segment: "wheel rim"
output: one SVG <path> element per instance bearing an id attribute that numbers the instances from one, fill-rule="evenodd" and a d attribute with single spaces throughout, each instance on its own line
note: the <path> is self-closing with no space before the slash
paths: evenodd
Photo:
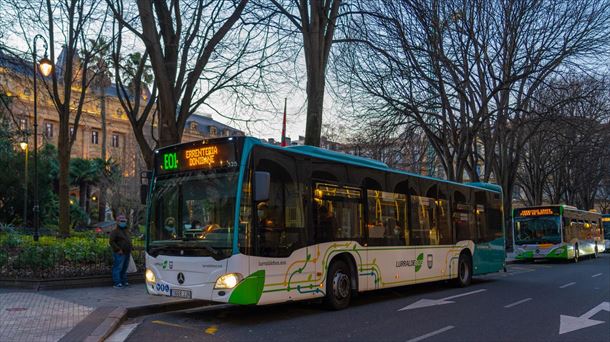
<path id="1" fill-rule="evenodd" d="M 348 297 L 350 289 L 349 278 L 346 274 L 341 271 L 337 271 L 333 279 L 333 292 L 335 297 L 339 299 L 343 299 Z"/>

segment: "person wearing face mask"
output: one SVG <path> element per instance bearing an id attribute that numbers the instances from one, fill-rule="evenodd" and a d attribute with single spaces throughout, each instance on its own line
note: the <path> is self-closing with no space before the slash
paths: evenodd
<path id="1" fill-rule="evenodd" d="M 112 249 L 114 261 L 112 271 L 112 276 L 115 289 L 116 288 L 122 288 L 128 286 L 126 273 L 129 263 L 132 247 L 130 234 L 127 229 L 127 220 L 124 215 L 119 215 L 117 218 L 117 227 L 110 233 L 109 242 Z"/>

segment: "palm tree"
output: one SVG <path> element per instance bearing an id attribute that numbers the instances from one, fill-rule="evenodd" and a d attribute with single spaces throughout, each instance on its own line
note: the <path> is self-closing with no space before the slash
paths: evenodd
<path id="1" fill-rule="evenodd" d="M 71 184 L 79 187 L 79 205 L 88 215 L 89 211 L 89 205 L 90 187 L 98 182 L 99 182 L 101 171 L 100 173 L 99 164 L 91 160 L 79 158 L 75 158 L 70 161 L 70 176 Z"/>

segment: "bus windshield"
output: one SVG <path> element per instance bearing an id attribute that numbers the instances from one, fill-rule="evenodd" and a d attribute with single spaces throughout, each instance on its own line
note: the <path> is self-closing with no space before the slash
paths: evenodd
<path id="1" fill-rule="evenodd" d="M 148 235 L 148 253 L 154 256 L 158 255 L 211 256 L 217 258 L 230 257 L 232 249 L 234 218 L 236 187 L 238 176 L 235 172 L 211 172 L 156 180 L 153 192 Z"/>
<path id="2" fill-rule="evenodd" d="M 524 244 L 561 243 L 560 226 L 560 220 L 559 216 L 538 216 L 540 217 L 528 218 L 515 218 L 515 243 L 519 245 Z"/>

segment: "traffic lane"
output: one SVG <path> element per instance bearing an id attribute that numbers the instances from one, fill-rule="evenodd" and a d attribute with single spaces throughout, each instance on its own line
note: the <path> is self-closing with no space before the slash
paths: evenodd
<path id="1" fill-rule="evenodd" d="M 521 265 L 521 267 L 537 267 L 537 271 L 524 274 L 520 277 L 503 278 L 502 285 L 495 289 L 497 283 L 489 284 L 489 293 L 494 295 L 487 301 L 484 295 L 474 297 L 462 307 L 449 307 L 441 316 L 448 320 L 452 316 L 457 317 L 450 323 L 456 327 L 450 332 L 456 336 L 451 340 L 462 341 L 481 341 L 498 340 L 503 341 L 526 340 L 555 340 L 610 341 L 609 330 L 610 315 L 606 312 L 600 312 L 594 318 L 606 323 L 559 335 L 560 315 L 579 316 L 601 303 L 610 300 L 610 255 L 594 260 L 585 260 L 580 264 L 553 263 L 529 265 Z M 439 336 L 428 340 L 445 340 Z M 572 282 L 571 286 L 563 287 Z"/>
<path id="2" fill-rule="evenodd" d="M 265 340 L 272 339 L 280 341 L 287 340 L 330 340 L 343 339 L 364 340 L 377 337 L 368 333 L 371 326 L 375 325 L 380 313 L 387 317 L 394 315 L 397 299 L 401 299 L 433 294 L 441 295 L 446 292 L 459 290 L 448 286 L 444 283 L 432 283 L 363 293 L 354 299 L 349 309 L 340 311 L 327 311 L 317 302 L 299 302 L 267 306 L 249 307 L 233 307 L 225 310 L 197 312 L 177 312 L 147 317 L 130 337 L 129 341 L 137 341 L 143 338 L 155 338 L 163 340 L 175 335 L 187 338 L 203 339 L 212 337 L 203 330 L 213 326 L 218 328 L 213 337 L 227 340 Z"/>
<path id="3" fill-rule="evenodd" d="M 582 286 L 589 288 L 584 281 L 563 289 L 564 293 L 555 293 L 567 278 L 581 279 L 593 270 L 608 268 L 608 258 L 605 264 L 591 259 L 577 265 L 564 264 L 534 265 L 517 265 L 509 267 L 509 273 L 493 275 L 502 279 L 483 277 L 467 289 L 451 289 L 440 283 L 412 286 L 366 293 L 355 299 L 351 308 L 337 312 L 322 311 L 318 305 L 307 303 L 299 303 L 261 307 L 239 307 L 224 311 L 187 314 L 177 313 L 148 318 L 132 336 L 132 340 L 143 338 L 160 338 L 164 340 L 172 336 L 184 336 L 188 338 L 203 339 L 212 337 L 230 340 L 263 340 L 271 338 L 278 340 L 365 340 L 369 339 L 406 340 L 439 331 L 438 335 L 431 336 L 426 340 L 474 340 L 557 339 L 559 313 L 564 307 L 556 297 L 562 295 L 579 296 Z M 406 311 L 398 312 L 400 308 L 425 298 L 438 299 L 462 294 L 482 289 L 486 290 L 467 296 L 454 299 L 454 303 Z M 588 330 L 584 340 L 601 340 L 590 336 L 605 336 L 596 329 L 604 329 L 601 324 Z M 218 329 L 213 336 L 203 331 L 215 325 Z M 533 299 L 508 308 L 504 307 L 524 299 Z M 608 279 L 602 276 L 592 278 L 601 284 Z M 594 300 L 576 301 L 585 307 Z M 609 297 L 600 287 L 599 297 Z M 567 300 L 567 304 L 574 308 L 573 300 Z"/>

